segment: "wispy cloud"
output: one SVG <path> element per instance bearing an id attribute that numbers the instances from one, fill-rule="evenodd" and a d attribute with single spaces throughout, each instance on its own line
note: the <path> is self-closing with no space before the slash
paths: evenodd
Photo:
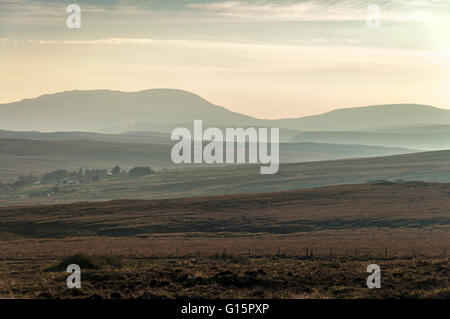
<path id="1" fill-rule="evenodd" d="M 367 7 L 375 2 L 373 0 L 348 0 L 338 1 L 332 0 L 320 1 L 309 0 L 305 1 L 283 1 L 279 2 L 269 1 L 232 1 L 191 3 L 187 6 L 218 17 L 238 20 L 255 21 L 352 21 L 365 20 L 367 17 Z M 403 21 L 422 21 L 430 19 L 430 15 L 425 12 L 423 7 L 436 8 L 448 7 L 449 3 L 440 0 L 430 1 L 387 1 L 385 0 L 376 2 L 382 9 L 382 15 L 384 20 Z M 433 11 L 438 14 L 439 10 Z"/>
<path id="2" fill-rule="evenodd" d="M 222 50 L 255 51 L 285 50 L 289 51 L 303 49 L 320 44 L 332 44 L 337 47 L 340 45 L 354 45 L 360 42 L 356 39 L 344 38 L 332 38 L 328 39 L 322 38 L 314 38 L 308 41 L 303 41 L 302 43 L 288 44 L 271 44 L 227 41 L 214 40 L 179 40 L 144 38 L 103 38 L 87 40 L 65 40 L 43 39 L 30 39 L 24 40 L 4 38 L 0 38 L 0 43 L 11 43 L 15 45 L 25 45 L 58 46 L 86 46 L 125 45 L 169 46 L 184 47 Z M 322 50 L 328 50 L 327 48 Z"/>
<path id="3" fill-rule="evenodd" d="M 109 38 L 107 39 L 83 40 L 37 40 L 31 39 L 26 41 L 22 41 L 22 43 L 38 44 L 43 45 L 109 45 L 132 44 L 154 44 L 157 42 L 153 39 L 143 38 Z"/>
<path id="4" fill-rule="evenodd" d="M 122 16 L 122 18 L 152 16 L 152 19 L 175 21 L 173 20 L 185 21 L 189 18 L 193 21 L 210 21 L 214 19 L 218 21 L 234 20 L 259 22 L 264 21 L 346 21 L 365 20 L 367 16 L 366 8 L 371 4 L 375 3 L 383 9 L 383 19 L 399 21 L 421 21 L 430 17 L 426 13 L 434 13 L 433 18 L 439 18 L 443 16 L 441 9 L 450 7 L 450 2 L 446 0 L 310 0 L 282 0 L 278 1 L 260 0 L 242 0 L 208 1 L 195 0 L 189 1 L 146 1 L 142 0 L 128 1 L 93 1 L 79 0 L 74 2 L 80 3 L 84 14 L 103 15 L 103 18 Z M 61 14 L 70 2 L 41 0 L 34 1 L 26 0 L 7 0 L 0 2 L 0 15 L 3 19 L 8 18 L 24 19 L 31 18 L 42 20 L 46 18 L 50 21 L 60 18 Z"/>

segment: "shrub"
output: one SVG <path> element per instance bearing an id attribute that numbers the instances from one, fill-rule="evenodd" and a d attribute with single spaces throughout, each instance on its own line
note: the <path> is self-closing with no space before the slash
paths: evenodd
<path id="1" fill-rule="evenodd" d="M 76 264 L 82 269 L 101 269 L 106 267 L 119 268 L 123 265 L 122 264 L 119 258 L 113 256 L 101 255 L 93 255 L 91 256 L 79 253 L 75 255 L 64 258 L 59 264 L 55 266 L 48 269 L 50 271 L 55 271 L 66 270 L 68 265 L 72 264 Z"/>

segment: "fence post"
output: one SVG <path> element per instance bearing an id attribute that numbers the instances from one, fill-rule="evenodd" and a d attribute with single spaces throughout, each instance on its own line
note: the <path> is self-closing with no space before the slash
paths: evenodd
<path id="1" fill-rule="evenodd" d="M 248 256 L 251 256 L 251 250 L 252 249 L 248 248 Z"/>
<path id="2" fill-rule="evenodd" d="M 308 252 L 308 248 L 306 248 L 306 250 L 305 255 L 307 259 L 309 256 Z"/>
<path id="3" fill-rule="evenodd" d="M 387 259 L 388 253 L 387 248 L 385 248 L 384 257 L 385 261 Z"/>
<path id="4" fill-rule="evenodd" d="M 330 248 L 330 251 L 329 254 L 331 258 L 333 255 L 332 248 Z"/>

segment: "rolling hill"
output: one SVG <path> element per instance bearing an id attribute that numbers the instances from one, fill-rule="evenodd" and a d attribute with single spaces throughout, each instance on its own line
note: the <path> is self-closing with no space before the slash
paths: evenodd
<path id="1" fill-rule="evenodd" d="M 133 124 L 144 123 L 154 123 L 159 130 L 158 124 L 190 123 L 195 119 L 201 118 L 206 122 L 212 122 L 216 124 L 243 123 L 252 123 L 253 118 L 226 110 L 225 108 L 214 105 L 194 94 L 182 90 L 160 89 L 155 89 L 136 92 L 123 92 L 106 90 L 72 91 L 45 95 L 32 99 L 27 99 L 17 102 L 0 105 L 0 128 L 7 130 L 13 130 L 62 131 L 94 131 L 113 126 L 123 126 L 125 131 L 137 131 L 131 128 Z M 153 129 L 148 125 L 148 131 L 159 131 Z"/>
<path id="2" fill-rule="evenodd" d="M 53 132 L 23 131 L 14 131 L 0 130 L 0 139 L 15 139 L 26 140 L 49 141 L 78 141 L 85 140 L 89 141 L 108 142 L 138 143 L 153 144 L 170 144 L 170 134 L 166 133 L 145 131 L 147 132 L 130 132 L 118 134 L 109 134 L 89 132 Z"/>
<path id="3" fill-rule="evenodd" d="M 299 118 L 275 120 L 263 120 L 230 111 L 223 107 L 212 104 L 199 96 L 183 90 L 165 89 L 153 89 L 136 92 L 125 92 L 105 90 L 73 91 L 44 95 L 36 98 L 0 105 L 0 128 L 5 130 L 34 131 L 99 131 L 113 133 L 121 133 L 131 131 L 149 131 L 170 132 L 174 127 L 192 124 L 194 119 L 202 119 L 206 125 L 235 127 L 242 126 L 277 127 L 288 130 L 309 131 L 339 131 L 364 130 L 393 125 L 427 125 L 450 124 L 450 111 L 426 105 L 406 104 L 382 105 L 339 109 L 324 114 Z"/>
<path id="4" fill-rule="evenodd" d="M 321 143 L 344 144 L 358 144 L 389 147 L 405 147 L 414 149 L 431 150 L 441 150 L 450 149 L 450 132 L 441 127 L 436 126 L 434 131 L 432 126 L 428 130 L 422 129 L 404 128 L 403 130 L 398 129 L 399 132 L 382 132 L 384 131 L 368 132 L 330 131 L 316 132 L 301 132 L 290 141 L 294 143 L 306 142 Z"/>
<path id="5" fill-rule="evenodd" d="M 289 128 L 294 128 L 305 131 L 364 131 L 387 126 L 426 125 L 450 124 L 450 110 L 442 109 L 426 105 L 410 104 L 393 104 L 391 105 L 381 105 L 338 109 L 324 114 L 294 119 L 286 119 L 275 121 L 280 127 Z"/>
<path id="6" fill-rule="evenodd" d="M 174 142 L 169 142 L 159 135 L 150 137 L 146 143 L 132 143 L 133 140 L 139 140 L 147 138 L 149 134 L 135 135 L 120 134 L 117 139 L 122 142 L 112 142 L 114 135 L 83 133 L 49 133 L 47 134 L 32 134 L 37 138 L 52 138 L 56 140 L 40 140 L 0 139 L 0 182 L 15 180 L 20 175 L 28 174 L 41 175 L 52 170 L 61 169 L 95 168 L 108 169 L 118 165 L 125 169 L 135 166 L 150 166 L 155 169 L 175 167 L 170 157 L 171 147 Z M 311 161 L 401 154 L 414 152 L 413 150 L 398 148 L 389 148 L 358 145 L 336 145 L 312 143 L 281 143 L 280 148 L 280 162 L 307 162 Z M 68 136 L 101 140 L 67 140 Z M 178 167 L 192 167 L 189 163 Z M 156 139 L 156 143 L 147 142 Z"/>
<path id="7" fill-rule="evenodd" d="M 306 190 L 203 197 L 184 199 L 138 200 L 122 200 L 103 202 L 87 202 L 64 205 L 10 207 L 0 208 L 0 231 L 31 238 L 55 238 L 79 236 L 128 236 L 169 233 L 236 233 L 246 234 L 257 233 L 281 234 L 296 233 L 307 233 L 324 230 L 353 230 L 383 227 L 397 229 L 448 228 L 450 224 L 450 214 L 447 208 L 450 203 L 448 195 L 450 184 L 411 183 L 345 185 L 333 186 Z"/>
<path id="8" fill-rule="evenodd" d="M 291 163 L 281 164 L 278 173 L 273 175 L 260 175 L 259 165 L 230 165 L 221 167 L 213 166 L 198 168 L 172 169 L 158 172 L 150 176 L 135 178 L 119 178 L 87 184 L 73 185 L 58 185 L 61 189 L 60 193 L 52 197 L 47 196 L 53 186 L 32 187 L 15 192 L 0 193 L 0 205 L 17 205 L 43 203 L 67 203 L 77 201 L 91 201 L 117 199 L 141 199 L 187 197 L 246 193 L 255 192 L 268 192 L 300 189 L 331 185 L 365 183 L 369 181 L 398 180 L 450 183 L 450 151 L 428 152 L 371 158 L 301 163 Z"/>

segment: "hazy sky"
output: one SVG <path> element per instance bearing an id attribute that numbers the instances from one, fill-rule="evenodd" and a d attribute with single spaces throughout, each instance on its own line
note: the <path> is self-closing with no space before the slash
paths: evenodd
<path id="1" fill-rule="evenodd" d="M 77 89 L 112 89 L 131 91 L 153 88 L 180 88 L 196 93 L 212 102 L 235 111 L 263 118 L 295 117 L 320 113 L 336 108 L 377 104 L 406 102 L 427 104 L 450 109 L 450 0 L 375 0 L 219 1 L 204 0 L 96 1 L 48 1 L 1 0 L 0 5 L 0 104 L 54 92 Z M 66 6 L 75 2 L 81 6 L 81 29 L 66 28 Z M 371 3 L 381 7 L 380 28 L 369 28 L 366 23 L 369 13 L 366 9 Z"/>

